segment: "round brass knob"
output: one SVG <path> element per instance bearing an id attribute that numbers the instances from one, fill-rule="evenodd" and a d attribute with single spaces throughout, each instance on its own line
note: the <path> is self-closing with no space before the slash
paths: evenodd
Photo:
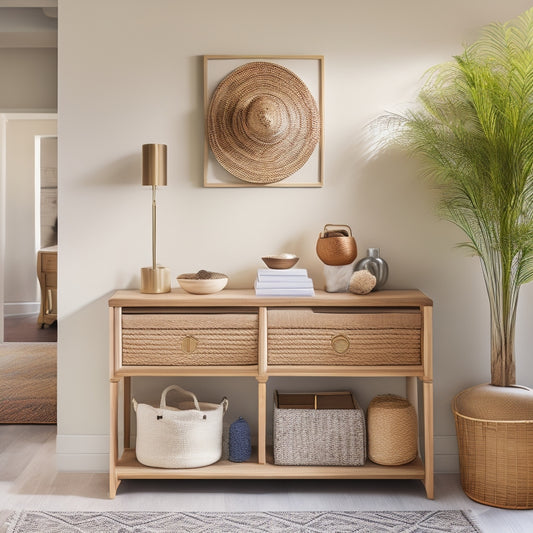
<path id="1" fill-rule="evenodd" d="M 195 351 L 197 347 L 198 343 L 197 339 L 195 337 L 191 336 L 185 336 L 182 342 L 182 350 L 186 353 L 191 353 Z"/>
<path id="2" fill-rule="evenodd" d="M 341 334 L 334 336 L 331 340 L 331 344 L 334 351 L 339 354 L 343 354 L 349 349 L 350 343 L 347 337 Z"/>

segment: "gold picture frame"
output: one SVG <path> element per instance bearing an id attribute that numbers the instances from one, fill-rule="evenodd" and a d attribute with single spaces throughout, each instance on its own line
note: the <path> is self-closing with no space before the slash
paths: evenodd
<path id="1" fill-rule="evenodd" d="M 324 57 L 320 55 L 263 55 L 259 56 L 249 55 L 205 55 L 203 63 L 204 67 L 204 187 L 215 188 L 250 187 L 322 187 L 324 182 L 324 113 L 323 96 L 324 74 Z M 249 183 L 232 175 L 220 165 L 209 146 L 207 126 L 207 113 L 211 97 L 220 82 L 231 72 L 240 66 L 255 61 L 266 61 L 278 64 L 294 72 L 307 86 L 317 104 L 320 118 L 320 129 L 319 140 L 310 158 L 297 172 L 278 182 L 265 184 Z"/>

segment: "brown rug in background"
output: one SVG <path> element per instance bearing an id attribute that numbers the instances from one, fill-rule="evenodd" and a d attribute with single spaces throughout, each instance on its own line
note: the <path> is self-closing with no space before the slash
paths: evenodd
<path id="1" fill-rule="evenodd" d="M 0 347 L 0 423 L 9 424 L 55 424 L 57 419 L 57 343 L 2 343 Z"/>

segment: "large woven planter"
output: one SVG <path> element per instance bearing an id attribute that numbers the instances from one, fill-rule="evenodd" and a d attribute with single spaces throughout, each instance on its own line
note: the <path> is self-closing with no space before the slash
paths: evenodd
<path id="1" fill-rule="evenodd" d="M 453 400 L 452 408 L 455 418 L 459 450 L 461 484 L 466 495 L 478 502 L 497 507 L 511 509 L 533 509 L 533 390 L 525 387 L 498 387 L 490 385 L 480 385 L 461 392 Z"/>

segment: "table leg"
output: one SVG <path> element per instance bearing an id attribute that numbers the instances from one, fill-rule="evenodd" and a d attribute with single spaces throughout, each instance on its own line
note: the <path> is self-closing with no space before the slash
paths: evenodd
<path id="1" fill-rule="evenodd" d="M 116 495 L 116 491 L 120 483 L 117 476 L 116 467 L 118 460 L 118 381 L 110 381 L 110 452 L 109 475 L 109 496 L 112 500 Z"/>
<path id="2" fill-rule="evenodd" d="M 266 379 L 263 381 L 259 381 L 258 384 L 258 464 L 266 464 Z"/>
<path id="3" fill-rule="evenodd" d="M 131 442 L 130 438 L 131 434 L 131 377 L 124 377 L 124 403 L 123 407 L 124 411 L 124 448 L 131 448 Z"/>
<path id="4" fill-rule="evenodd" d="M 433 411 L 434 407 L 433 402 L 433 382 L 424 382 L 423 385 L 424 411 L 424 425 L 425 473 L 424 485 L 425 485 L 427 496 L 430 499 L 434 499 L 434 446 L 433 442 L 434 436 L 434 430 Z"/>

